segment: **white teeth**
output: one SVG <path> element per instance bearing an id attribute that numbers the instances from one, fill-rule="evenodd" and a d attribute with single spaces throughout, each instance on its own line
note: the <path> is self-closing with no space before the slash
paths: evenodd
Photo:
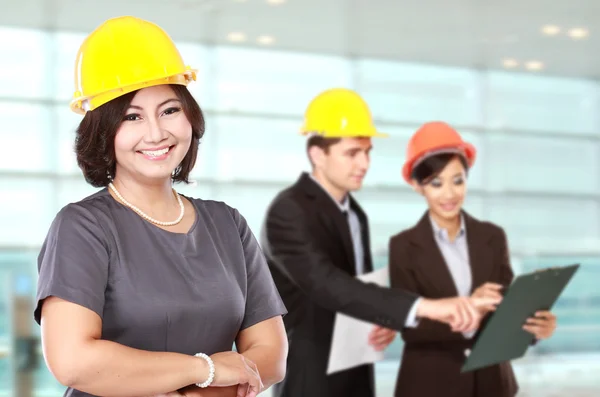
<path id="1" fill-rule="evenodd" d="M 169 148 L 168 147 L 163 149 L 155 151 L 140 151 L 144 154 L 150 156 L 157 157 L 167 153 L 169 150 Z"/>

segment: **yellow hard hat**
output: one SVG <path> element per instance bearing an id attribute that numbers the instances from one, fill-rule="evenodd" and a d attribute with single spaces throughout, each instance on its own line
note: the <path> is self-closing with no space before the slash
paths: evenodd
<path id="1" fill-rule="evenodd" d="M 302 135 L 315 134 L 330 138 L 359 137 L 386 137 L 389 135 L 377 131 L 374 125 L 370 109 L 362 97 L 352 90 L 344 88 L 333 88 L 325 91 L 316 96 L 310 103 L 305 113 L 304 123 L 301 130 Z"/>
<path id="2" fill-rule="evenodd" d="M 130 16 L 125 16 L 107 20 L 97 28 L 85 39 L 78 52 L 75 65 L 75 91 L 70 106 L 73 111 L 81 114 L 94 109 L 120 96 L 142 88 L 164 84 L 176 84 L 187 85 L 191 81 L 196 79 L 196 71 L 185 65 L 181 56 L 173 41 L 165 31 L 154 23 Z"/>

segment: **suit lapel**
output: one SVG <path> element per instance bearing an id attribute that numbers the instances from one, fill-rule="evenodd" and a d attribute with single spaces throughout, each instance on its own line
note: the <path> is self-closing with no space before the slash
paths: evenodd
<path id="1" fill-rule="evenodd" d="M 415 236 L 413 243 L 417 244 L 422 249 L 423 262 L 418 265 L 425 268 L 426 273 L 444 296 L 454 296 L 458 294 L 455 284 L 446 262 L 434 238 L 434 231 L 428 213 L 425 213 L 415 228 Z M 472 282 L 471 292 L 484 283 L 490 280 L 494 261 L 494 254 L 490 244 L 491 235 L 487 226 L 463 211 L 467 236 L 467 245 Z"/>
<path id="2" fill-rule="evenodd" d="M 334 240 L 339 241 L 342 246 L 347 257 L 346 263 L 348 264 L 347 269 L 350 274 L 356 274 L 355 265 L 354 252 L 351 238 L 351 234 L 348 221 L 345 214 L 343 214 L 339 207 L 321 186 L 319 186 L 308 174 L 303 173 L 298 182 L 299 186 L 304 192 L 315 200 L 315 205 L 318 209 L 318 215 L 320 220 L 323 225 L 330 233 Z"/>
<path id="3" fill-rule="evenodd" d="M 472 277 L 472 292 L 482 284 L 490 280 L 494 261 L 494 254 L 489 243 L 490 239 L 489 228 L 483 223 L 475 219 L 465 212 L 463 212 L 466 227 L 469 258 Z"/>
<path id="4" fill-rule="evenodd" d="M 366 214 L 362 208 L 354 198 L 350 194 L 350 205 L 354 212 L 355 211 L 358 217 L 360 223 L 361 231 L 361 238 L 363 247 L 364 273 L 373 271 L 373 266 L 370 243 L 370 232 L 368 224 L 368 219 Z"/>
<path id="5" fill-rule="evenodd" d="M 419 261 L 419 266 L 424 268 L 423 271 L 432 281 L 432 285 L 435 285 L 441 296 L 457 296 L 458 293 L 451 274 L 444 258 L 434 238 L 434 231 L 430 221 L 428 213 L 426 212 L 415 227 L 415 239 L 412 241 L 419 246 L 422 252 L 420 256 L 423 262 Z"/>

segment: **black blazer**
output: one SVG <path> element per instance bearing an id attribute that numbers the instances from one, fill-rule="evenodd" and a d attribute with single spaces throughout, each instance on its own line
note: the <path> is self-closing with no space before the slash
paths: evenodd
<path id="1" fill-rule="evenodd" d="M 370 397 L 375 395 L 373 367 L 368 365 L 327 376 L 326 372 L 336 311 L 393 329 L 401 330 L 410 309 L 417 298 L 415 294 L 364 283 L 355 278 L 355 262 L 350 232 L 347 220 L 331 197 L 307 174 L 302 174 L 297 182 L 277 195 L 268 210 L 261 236 L 261 243 L 275 282 L 288 311 L 284 321 L 289 341 L 288 367 L 285 380 L 274 387 L 274 395 L 278 397 L 330 397 L 334 396 L 357 397 Z M 368 223 L 367 217 L 356 201 L 350 197 L 350 206 L 358 215 L 361 225 L 365 256 L 365 271 L 372 271 Z"/>
<path id="2" fill-rule="evenodd" d="M 517 392 L 518 386 L 509 362 L 463 374 L 459 371 L 465 360 L 465 349 L 471 348 L 477 336 L 467 340 L 461 333 L 455 333 L 446 325 L 422 319 L 418 327 L 403 330 L 402 335 L 405 345 L 395 395 L 405 397 L 513 397 Z M 457 296 L 457 291 L 447 265 L 435 240 L 432 226 L 427 212 L 415 226 L 392 237 L 389 245 L 391 287 L 412 291 L 428 298 L 441 298 Z M 500 227 L 488 222 L 481 222 L 463 211 L 472 276 L 472 291 L 486 282 L 493 282 L 508 286 L 513 278 L 505 233 Z"/>

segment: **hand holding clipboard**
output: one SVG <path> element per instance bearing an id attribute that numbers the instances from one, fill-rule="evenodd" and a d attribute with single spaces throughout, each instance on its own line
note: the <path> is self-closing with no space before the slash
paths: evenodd
<path id="1" fill-rule="evenodd" d="M 527 319 L 534 316 L 536 312 L 550 310 L 564 289 L 580 266 L 580 263 L 567 266 L 549 268 L 518 276 L 508 288 L 502 301 L 478 337 L 461 371 L 466 372 L 522 357 L 534 339 L 533 335 L 522 328 Z"/>

